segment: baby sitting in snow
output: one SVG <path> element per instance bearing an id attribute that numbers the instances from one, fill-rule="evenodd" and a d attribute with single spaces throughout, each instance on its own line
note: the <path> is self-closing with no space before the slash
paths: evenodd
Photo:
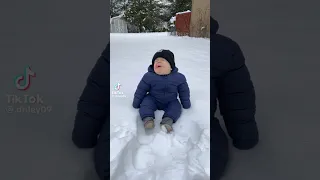
<path id="1" fill-rule="evenodd" d="M 139 108 L 139 112 L 142 120 L 143 120 L 145 129 L 151 129 L 155 126 L 154 122 L 155 116 L 154 112 L 157 110 L 164 110 L 164 114 L 162 120 L 160 124 L 163 131 L 170 133 L 173 129 L 172 124 L 176 122 L 180 116 L 182 111 L 181 104 L 184 109 L 187 109 L 191 107 L 190 96 L 190 91 L 186 79 L 184 75 L 178 72 L 178 69 L 175 65 L 174 54 L 169 50 L 161 50 L 156 52 L 152 60 L 152 65 L 149 66 L 147 74 L 146 72 L 138 85 L 136 91 L 134 95 L 133 106 L 135 108 Z M 177 98 L 179 93 L 180 103 Z"/>

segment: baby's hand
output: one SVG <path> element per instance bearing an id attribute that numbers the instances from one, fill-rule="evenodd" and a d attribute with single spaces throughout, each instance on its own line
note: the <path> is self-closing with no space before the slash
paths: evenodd
<path id="1" fill-rule="evenodd" d="M 132 108 L 138 109 L 139 107 L 139 105 L 138 105 L 133 102 L 132 106 L 134 107 Z"/>
<path id="2" fill-rule="evenodd" d="M 191 104 L 190 100 L 188 101 L 184 101 L 182 104 L 183 108 L 185 109 L 189 109 L 191 106 Z"/>

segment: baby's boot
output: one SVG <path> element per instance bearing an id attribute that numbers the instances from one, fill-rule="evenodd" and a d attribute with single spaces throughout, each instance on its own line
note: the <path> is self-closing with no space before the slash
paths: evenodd
<path id="1" fill-rule="evenodd" d="M 144 124 L 144 128 L 147 129 L 151 129 L 155 127 L 154 121 L 153 117 L 147 117 L 143 119 Z"/>
<path id="2" fill-rule="evenodd" d="M 172 124 L 173 126 L 173 120 L 171 118 L 167 117 L 166 117 L 164 118 L 163 118 L 160 124 L 161 128 L 164 132 L 169 133 L 172 131 L 173 131 Z"/>

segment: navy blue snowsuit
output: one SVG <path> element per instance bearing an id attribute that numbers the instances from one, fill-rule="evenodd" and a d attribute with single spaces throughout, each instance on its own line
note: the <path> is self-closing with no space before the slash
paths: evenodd
<path id="1" fill-rule="evenodd" d="M 217 33 L 219 26 L 217 21 L 211 18 L 210 27 L 211 32 L 210 45 L 210 67 L 211 71 L 210 86 L 210 102 L 211 134 L 210 147 L 211 153 L 210 157 L 213 159 L 210 164 L 210 169 L 212 170 L 210 179 L 215 180 L 219 180 L 224 174 L 229 157 L 228 139 L 221 127 L 218 119 L 214 116 L 217 109 L 217 100 L 219 103 L 220 113 L 223 117 L 227 132 L 231 138 L 233 146 L 241 150 L 251 149 L 258 143 L 259 139 L 258 129 L 255 119 L 256 104 L 255 103 L 255 92 L 253 84 L 251 80 L 249 71 L 245 63 L 245 59 L 239 45 L 231 39 Z"/>
<path id="2" fill-rule="evenodd" d="M 109 155 L 110 147 L 110 99 L 110 45 L 109 43 L 98 59 L 95 65 L 87 79 L 86 85 L 81 95 L 77 104 L 77 111 L 75 119 L 74 126 L 72 133 L 72 140 L 78 148 L 95 148 L 94 155 L 94 162 L 96 171 L 101 180 L 110 179 L 110 159 Z"/>
<path id="3" fill-rule="evenodd" d="M 191 108 L 190 96 L 190 92 L 188 84 L 186 79 L 184 75 L 178 72 L 178 68 L 174 66 L 174 68 L 169 75 L 157 75 L 154 70 L 151 64 L 148 68 L 148 72 L 144 74 L 143 78 L 141 80 L 138 85 L 134 95 L 133 106 L 135 108 L 139 108 L 139 112 L 142 120 L 147 117 L 151 117 L 155 118 L 154 112 L 157 110 L 164 110 L 165 112 L 163 118 L 167 117 L 172 119 L 175 123 L 180 116 L 182 111 L 181 106 L 186 109 Z M 181 102 L 181 104 L 177 98 L 178 94 Z"/>

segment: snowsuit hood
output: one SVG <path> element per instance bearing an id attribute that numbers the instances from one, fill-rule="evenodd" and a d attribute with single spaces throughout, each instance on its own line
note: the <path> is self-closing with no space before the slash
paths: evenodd
<path id="1" fill-rule="evenodd" d="M 210 17 L 210 24 L 211 28 L 210 26 L 211 32 L 209 33 L 213 35 L 216 34 L 219 29 L 219 24 L 218 23 L 214 18 Z"/>

